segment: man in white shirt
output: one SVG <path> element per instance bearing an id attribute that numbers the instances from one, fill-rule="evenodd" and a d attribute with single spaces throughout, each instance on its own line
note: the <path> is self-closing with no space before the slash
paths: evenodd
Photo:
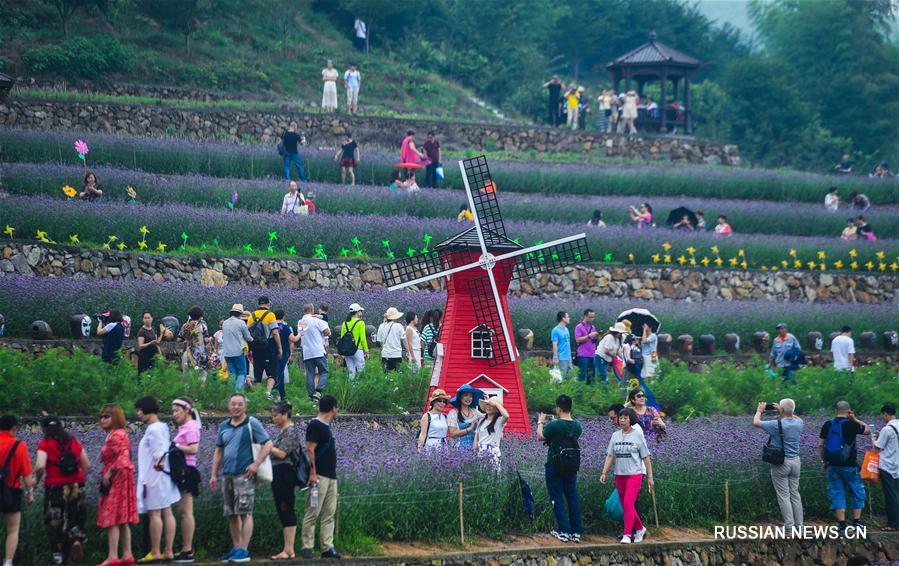
<path id="1" fill-rule="evenodd" d="M 384 321 L 379 327 L 377 333 L 377 342 L 381 344 L 381 356 L 384 372 L 398 370 L 403 361 L 402 342 L 405 332 L 405 327 L 400 321 L 404 313 L 399 311 L 394 307 L 390 307 L 386 312 L 384 316 Z"/>
<path id="2" fill-rule="evenodd" d="M 307 393 L 312 401 L 317 403 L 322 397 L 322 392 L 327 384 L 329 373 L 327 354 L 325 346 L 325 337 L 330 336 L 330 328 L 327 322 L 316 316 L 313 304 L 304 304 L 304 317 L 297 324 L 298 335 L 290 337 L 292 342 L 301 342 L 303 357 L 303 364 L 306 376 Z M 318 379 L 317 384 L 314 376 L 318 370 Z"/>
<path id="3" fill-rule="evenodd" d="M 889 531 L 899 531 L 899 500 L 897 500 L 897 479 L 899 479 L 899 420 L 896 416 L 896 407 L 892 404 L 885 404 L 881 410 L 881 417 L 887 422 L 877 435 L 875 445 L 879 452 L 879 460 L 878 469 L 880 481 L 884 495 L 888 526 L 882 530 Z"/>
<path id="4" fill-rule="evenodd" d="M 834 338 L 831 345 L 831 350 L 833 357 L 834 370 L 843 371 L 854 372 L 854 357 L 855 351 L 854 342 L 852 338 L 852 330 L 850 326 L 842 326 L 840 335 Z"/>
<path id="5" fill-rule="evenodd" d="M 617 322 L 615 325 L 609 328 L 609 332 L 601 339 L 597 346 L 594 361 L 594 365 L 600 378 L 604 384 L 608 384 L 608 366 L 612 364 L 615 357 L 620 354 L 622 336 L 628 332 L 625 326 L 622 322 Z"/>
<path id="6" fill-rule="evenodd" d="M 360 18 L 356 18 L 354 24 L 355 37 L 354 38 L 354 45 L 359 52 L 364 52 L 365 50 L 367 34 L 367 28 L 365 23 Z"/>
<path id="7" fill-rule="evenodd" d="M 305 203 L 305 198 L 303 194 L 298 191 L 298 186 L 296 181 L 290 181 L 289 186 L 289 192 L 284 195 L 280 212 L 281 216 L 288 215 L 304 215 L 308 213 L 308 209 Z"/>
<path id="8" fill-rule="evenodd" d="M 361 75 L 355 64 L 350 64 L 349 68 L 344 75 L 344 82 L 347 94 L 347 104 L 348 110 L 351 114 L 355 114 L 357 112 L 358 98 L 361 82 Z"/>

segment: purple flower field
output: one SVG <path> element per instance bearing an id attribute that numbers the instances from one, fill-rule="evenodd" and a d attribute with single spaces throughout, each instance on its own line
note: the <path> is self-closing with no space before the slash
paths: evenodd
<path id="1" fill-rule="evenodd" d="M 197 284 L 173 282 L 99 280 L 91 278 L 15 277 L 0 277 L 0 312 L 6 316 L 8 335 L 25 336 L 32 320 L 46 320 L 58 336 L 67 336 L 69 316 L 78 313 L 92 313 L 118 307 L 133 318 L 143 310 L 150 310 L 157 319 L 170 313 L 182 319 L 190 306 L 199 305 L 205 309 L 207 320 L 217 321 L 233 303 L 254 304 L 256 298 L 263 292 L 271 298 L 276 308 L 285 308 L 289 319 L 299 318 L 304 303 L 328 304 L 337 321 L 352 302 L 358 302 L 366 308 L 367 323 L 378 325 L 381 313 L 391 306 L 420 314 L 429 309 L 443 307 L 445 297 L 444 293 L 376 290 L 357 293 L 324 289 L 303 291 L 280 288 L 264 289 L 234 285 L 221 288 L 208 288 Z M 751 334 L 759 329 L 774 334 L 774 326 L 781 321 L 788 321 L 794 334 L 801 336 L 810 331 L 820 331 L 826 336 L 846 323 L 859 330 L 887 331 L 897 327 L 895 305 L 823 304 L 756 301 L 714 301 L 694 302 L 663 300 L 636 303 L 651 309 L 662 321 L 662 330 L 674 336 L 685 332 L 697 336 L 710 331 L 721 340 L 726 332 L 738 332 L 746 345 Z M 610 325 L 621 311 L 634 307 L 635 302 L 595 298 L 565 299 L 524 297 L 511 297 L 512 322 L 518 328 L 527 327 L 535 331 L 536 345 L 545 347 L 558 310 L 577 313 L 588 307 L 597 310 L 597 325 Z"/>

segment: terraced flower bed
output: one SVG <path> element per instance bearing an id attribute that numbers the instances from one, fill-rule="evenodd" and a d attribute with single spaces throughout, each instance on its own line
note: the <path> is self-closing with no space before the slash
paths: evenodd
<path id="1" fill-rule="evenodd" d="M 137 170 L 101 166 L 91 168 L 101 180 L 108 201 L 128 202 L 127 187 L 134 187 L 139 202 L 147 204 L 180 204 L 225 209 L 234 193 L 238 194 L 237 208 L 255 212 L 277 211 L 286 188 L 280 179 L 248 180 L 192 175 L 160 175 Z M 670 197 L 654 197 L 651 202 L 657 223 L 662 225 L 672 209 L 682 206 L 695 210 L 704 210 L 710 229 L 718 214 L 726 214 L 734 230 L 740 234 L 777 234 L 803 236 L 823 236 L 836 240 L 845 225 L 846 217 L 857 213 L 848 208 L 832 214 L 819 204 L 791 203 L 786 218 L 784 202 Z M 319 209 L 334 214 L 376 214 L 386 216 L 410 216 L 418 218 L 454 218 L 467 198 L 462 190 L 425 190 L 411 197 L 391 191 L 386 186 L 362 185 L 351 187 L 326 183 L 302 185 L 302 191 L 314 191 Z M 585 225 L 595 208 L 603 211 L 604 221 L 616 230 L 632 226 L 627 207 L 636 204 L 636 197 L 618 196 L 519 195 L 505 192 L 500 200 L 504 217 L 513 220 L 531 220 Z M 84 168 L 70 165 L 21 163 L 7 165 L 2 170 L 5 188 L 12 194 L 32 196 L 45 195 L 62 199 L 67 198 L 61 189 L 66 185 L 80 187 Z M 899 206 L 878 206 L 864 213 L 879 238 L 899 238 Z"/>
<path id="2" fill-rule="evenodd" d="M 367 321 L 372 324 L 380 323 L 380 315 L 391 306 L 421 314 L 430 309 L 444 307 L 444 293 L 377 290 L 360 293 L 322 289 L 302 291 L 279 288 L 263 289 L 236 285 L 213 289 L 189 283 L 29 277 L 0 277 L 0 311 L 7 319 L 7 335 L 28 337 L 30 322 L 41 319 L 48 322 L 57 336 L 67 337 L 70 315 L 81 313 L 91 314 L 115 307 L 135 319 L 143 310 L 150 310 L 158 320 L 169 313 L 183 319 L 190 306 L 199 305 L 206 311 L 206 319 L 214 324 L 227 315 L 227 310 L 233 303 L 252 304 L 262 292 L 270 297 L 276 308 L 283 308 L 291 320 L 299 318 L 304 303 L 328 304 L 336 322 L 353 302 L 360 302 L 367 310 Z M 820 331 L 826 336 L 847 323 L 859 332 L 897 330 L 896 305 L 783 303 L 760 301 L 731 302 L 718 300 L 699 302 L 659 300 L 648 306 L 663 322 L 662 330 L 674 336 L 685 333 L 695 336 L 708 332 L 716 335 L 720 341 L 727 332 L 738 332 L 744 344 L 748 344 L 752 333 L 761 329 L 772 333 L 777 322 L 786 321 L 795 335 L 802 336 L 811 331 Z M 535 346 L 546 349 L 557 311 L 570 311 L 574 320 L 586 308 L 596 309 L 598 326 L 610 325 L 621 311 L 633 307 L 633 302 L 592 298 L 571 300 L 512 297 L 510 301 L 512 321 L 515 328 L 528 327 L 535 332 Z"/>
<path id="3" fill-rule="evenodd" d="M 874 204 L 899 204 L 897 181 L 824 176 L 805 173 L 739 169 L 702 166 L 600 166 L 518 161 L 493 161 L 490 170 L 501 191 L 555 194 L 630 195 L 643 197 L 680 196 L 700 198 L 760 199 L 784 202 L 821 202 L 828 186 L 836 185 L 845 196 L 852 190 L 866 193 Z M 280 174 L 283 168 L 274 147 L 223 144 L 113 136 L 78 132 L 41 132 L 28 130 L 8 129 L 0 133 L 5 161 L 75 163 L 75 157 L 71 144 L 77 138 L 88 139 L 91 149 L 87 160 L 91 166 L 102 165 L 124 167 L 165 174 L 200 174 L 218 177 L 257 178 Z M 366 152 L 363 147 L 363 160 L 359 168 L 359 181 L 371 184 L 386 184 L 398 154 Z M 311 180 L 319 182 L 336 182 L 340 171 L 333 162 L 333 149 L 303 150 L 303 158 Z M 447 187 L 461 188 L 462 184 L 458 168 L 447 163 Z"/>
<path id="4" fill-rule="evenodd" d="M 388 258 L 424 253 L 462 228 L 454 219 L 370 215 L 326 214 L 292 218 L 270 213 L 204 208 L 180 204 L 148 205 L 119 202 L 69 202 L 53 197 L 12 196 L 5 199 L 0 218 L 3 236 L 144 251 L 203 253 L 262 255 L 284 254 L 303 257 Z M 687 233 L 658 230 L 586 230 L 593 261 L 709 267 L 776 269 L 846 269 L 885 272 L 899 271 L 899 241 L 883 240 L 873 245 L 866 243 L 849 243 L 827 238 L 744 235 L 722 238 L 712 233 Z M 589 228 L 583 225 L 510 220 L 505 223 L 509 234 L 524 246 L 575 234 Z"/>

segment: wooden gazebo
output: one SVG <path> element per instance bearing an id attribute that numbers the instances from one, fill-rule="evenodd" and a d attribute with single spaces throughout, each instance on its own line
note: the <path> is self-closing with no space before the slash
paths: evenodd
<path id="1" fill-rule="evenodd" d="M 661 93 L 657 112 L 651 113 L 640 107 L 636 126 L 642 130 L 655 130 L 661 133 L 666 133 L 680 127 L 685 134 L 692 135 L 690 80 L 702 62 L 657 41 L 656 32 L 650 34 L 648 42 L 613 60 L 606 66 L 616 92 L 623 92 L 618 88 L 622 79 L 625 83 L 624 91 L 631 90 L 633 81 L 637 82 L 637 91 L 642 101 L 644 85 L 648 82 L 659 80 Z M 677 108 L 671 105 L 672 101 L 679 103 Z"/>

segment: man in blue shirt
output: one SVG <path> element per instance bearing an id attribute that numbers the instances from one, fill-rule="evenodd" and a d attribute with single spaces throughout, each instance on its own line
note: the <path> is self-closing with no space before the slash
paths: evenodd
<path id="1" fill-rule="evenodd" d="M 246 414 L 247 402 L 246 397 L 241 393 L 233 393 L 229 400 L 229 412 L 232 418 L 222 422 L 219 427 L 213 459 L 209 486 L 214 492 L 217 488 L 218 472 L 222 472 L 222 491 L 224 507 L 224 513 L 228 518 L 233 547 L 229 552 L 220 557 L 220 561 L 245 562 L 250 560 L 248 547 L 253 531 L 253 511 L 257 471 L 269 454 L 272 444 L 260 421 Z M 257 457 L 253 458 L 252 447 L 253 442 L 262 445 Z"/>
<path id="2" fill-rule="evenodd" d="M 551 335 L 553 350 L 553 360 L 554 366 L 557 366 L 561 372 L 563 379 L 567 379 L 572 367 L 572 357 L 570 332 L 568 328 L 569 320 L 568 312 L 560 311 L 557 314 L 557 326 L 553 328 Z"/>
<path id="3" fill-rule="evenodd" d="M 797 338 L 789 332 L 786 323 L 781 322 L 776 327 L 778 334 L 772 342 L 772 346 L 768 366 L 773 369 L 775 367 L 783 370 L 783 382 L 791 381 L 795 379 L 793 373 L 798 367 L 793 361 L 786 358 L 787 352 L 794 349 L 801 351 L 801 346 Z"/>

